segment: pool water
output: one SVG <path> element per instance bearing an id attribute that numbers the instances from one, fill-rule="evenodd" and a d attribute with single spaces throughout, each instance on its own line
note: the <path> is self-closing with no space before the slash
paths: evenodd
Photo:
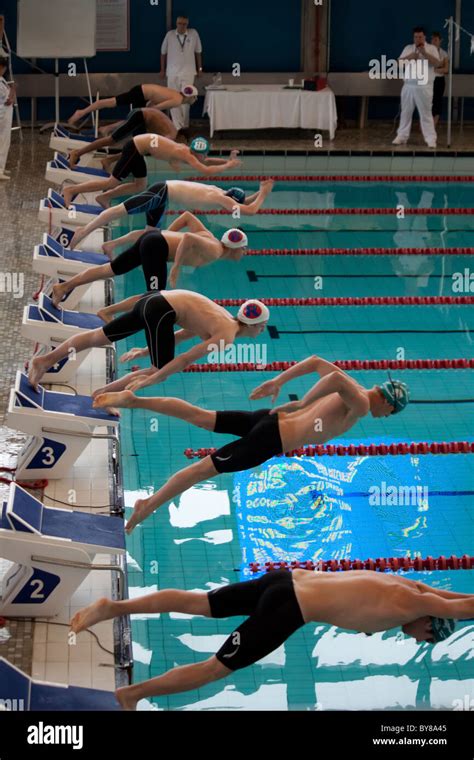
<path id="1" fill-rule="evenodd" d="M 169 587 L 202 590 L 250 577 L 249 562 L 264 561 L 474 554 L 472 455 L 371 457 L 275 458 L 253 471 L 223 476 L 195 487 L 157 511 L 127 539 L 129 584 L 131 596 Z M 474 688 L 474 623 L 465 622 L 447 643 L 419 645 L 396 630 L 370 637 L 326 625 L 308 624 L 262 662 L 196 691 L 149 700 L 142 708 L 173 710 L 223 710 L 454 709 Z M 473 358 L 474 316 L 470 305 L 429 306 L 374 306 L 272 307 L 269 325 L 273 328 L 258 339 L 269 361 L 299 360 L 315 353 L 329 360 L 346 359 Z M 442 295 L 470 295 L 453 291 L 453 276 L 469 265 L 466 255 L 430 256 L 428 251 L 421 256 L 250 256 L 238 263 L 222 262 L 197 272 L 184 271 L 178 285 L 214 298 Z M 261 215 L 242 220 L 252 248 L 464 247 L 474 245 L 473 217 L 465 216 L 286 216 Z M 404 414 L 386 419 L 365 418 L 338 442 L 447 441 L 473 440 L 474 400 L 470 370 L 397 370 L 393 375 L 409 383 L 413 402 Z M 136 498 L 158 489 L 172 473 L 188 464 L 183 450 L 222 445 L 232 440 L 144 410 L 124 411 L 121 424 L 122 456 L 127 515 Z M 270 208 L 409 207 L 474 207 L 474 192 L 470 184 L 318 183 L 278 183 L 266 206 Z M 218 649 L 239 620 L 212 620 L 180 614 L 132 617 L 135 682 L 156 676 L 170 668 L 206 659 Z M 180 374 L 140 394 L 176 396 L 211 409 L 256 409 L 269 404 L 249 401 L 250 390 L 273 374 L 258 372 Z M 474 593 L 472 571 L 410 573 L 431 586 Z M 420 497 L 398 507 L 373 498 L 373 490 L 385 485 L 419 488 Z M 138 270 L 116 281 L 116 299 L 144 291 L 143 274 Z M 304 395 L 312 382 L 309 375 L 283 387 L 281 402 Z M 368 387 L 387 379 L 383 370 L 350 373 Z M 228 217 L 208 214 L 207 222 L 216 236 L 235 223 Z M 119 354 L 145 341 L 140 335 L 118 345 Z M 216 184 L 256 188 L 254 184 L 216 179 Z M 129 231 L 128 221 L 114 229 L 114 237 Z M 133 217 L 133 227 L 143 227 L 143 219 Z M 167 178 L 154 173 L 150 181 Z"/>

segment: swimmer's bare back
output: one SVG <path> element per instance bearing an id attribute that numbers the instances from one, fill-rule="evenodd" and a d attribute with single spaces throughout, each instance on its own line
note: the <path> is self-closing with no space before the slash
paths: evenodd
<path id="1" fill-rule="evenodd" d="M 176 90 L 164 86 L 152 84 L 142 84 L 142 89 L 143 95 L 146 101 L 151 101 L 154 103 L 158 104 L 176 96 Z"/>
<path id="2" fill-rule="evenodd" d="M 180 180 L 168 180 L 167 183 L 170 203 L 178 204 L 188 208 L 200 208 L 213 207 L 221 205 L 225 207 L 226 203 L 223 199 L 228 200 L 223 189 L 213 185 L 208 185 L 203 183 Z"/>
<path id="3" fill-rule="evenodd" d="M 161 111 L 151 108 L 144 107 L 142 111 L 146 127 L 149 133 L 155 133 L 159 135 L 166 136 L 174 141 L 177 131 L 169 117 Z"/>
<path id="4" fill-rule="evenodd" d="M 153 133 L 146 133 L 148 134 L 137 135 L 133 139 L 138 152 L 143 156 L 152 155 L 159 159 L 166 160 L 170 159 L 177 160 L 182 160 L 190 153 L 189 149 L 186 145 L 182 144 L 163 136 Z"/>
<path id="5" fill-rule="evenodd" d="M 195 253 L 185 262 L 189 266 L 197 266 L 208 261 L 202 254 L 208 250 L 212 253 L 219 244 L 211 233 L 207 231 L 193 233 L 196 240 L 194 246 L 196 249 Z M 160 230 L 168 245 L 168 261 L 175 262 L 176 253 L 185 233 L 167 230 Z M 203 242 L 197 240 L 197 238 L 201 238 Z"/>
<path id="6" fill-rule="evenodd" d="M 239 323 L 222 307 L 201 294 L 190 291 L 177 289 L 170 291 L 160 291 L 176 313 L 176 322 L 182 328 L 190 331 L 205 340 L 209 339 L 213 335 L 222 334 L 224 339 L 229 342 L 233 342 L 239 329 Z"/>
<path id="7" fill-rule="evenodd" d="M 404 622 L 410 622 L 410 606 L 404 603 L 404 597 L 417 592 L 415 585 L 399 576 L 364 570 L 358 570 L 333 573 L 314 572 L 306 570 L 296 570 L 292 573 L 295 591 L 305 621 L 324 622 L 345 629 L 367 632 L 383 631 L 398 626 Z"/>
<path id="8" fill-rule="evenodd" d="M 338 393 L 333 393 L 318 400 L 299 410 L 290 413 L 278 412 L 280 434 L 285 451 L 289 451 L 308 444 L 322 444 L 339 436 L 351 428 L 361 419 L 348 408 Z"/>

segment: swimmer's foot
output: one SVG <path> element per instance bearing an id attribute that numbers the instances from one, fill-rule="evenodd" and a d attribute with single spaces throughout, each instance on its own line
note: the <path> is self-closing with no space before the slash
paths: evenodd
<path id="1" fill-rule="evenodd" d="M 79 155 L 79 151 L 77 150 L 72 150 L 69 155 L 69 163 L 70 167 L 72 167 L 76 166 L 79 161 L 80 156 Z"/>
<path id="2" fill-rule="evenodd" d="M 115 695 L 123 710 L 130 711 L 135 711 L 138 700 L 132 696 L 129 692 L 132 687 L 121 687 L 115 690 Z"/>
<path id="3" fill-rule="evenodd" d="M 103 195 L 105 194 L 101 194 L 97 196 L 96 196 L 95 200 L 97 204 L 101 206 L 102 208 L 106 209 L 110 208 L 110 199 L 105 196 Z"/>
<path id="4" fill-rule="evenodd" d="M 97 316 L 101 319 L 106 323 L 108 323 L 112 321 L 113 317 L 109 316 L 107 312 L 107 307 L 106 307 L 99 309 L 97 312 Z"/>
<path id="5" fill-rule="evenodd" d="M 100 622 L 114 617 L 115 611 L 115 605 L 113 601 L 106 598 L 102 598 L 78 611 L 72 618 L 70 622 L 71 630 L 76 633 L 80 632 Z"/>
<path id="6" fill-rule="evenodd" d="M 73 199 L 77 194 L 76 190 L 74 186 L 70 187 L 68 187 L 64 189 L 63 194 L 64 203 L 66 208 L 68 208 L 71 204 Z"/>
<path id="7" fill-rule="evenodd" d="M 53 304 L 56 308 L 60 308 L 60 303 L 68 290 L 61 284 L 55 284 L 52 288 L 52 292 L 51 299 Z"/>
<path id="8" fill-rule="evenodd" d="M 110 258 L 111 258 L 115 247 L 114 242 L 115 241 L 107 241 L 102 245 L 102 249 L 105 254 Z"/>
<path id="9" fill-rule="evenodd" d="M 48 361 L 45 362 L 44 358 L 38 357 L 33 357 L 29 365 L 28 379 L 32 387 L 37 391 L 38 389 L 38 385 L 43 375 L 50 365 Z"/>
<path id="10" fill-rule="evenodd" d="M 133 408 L 138 398 L 130 391 L 125 391 L 118 392 L 110 392 L 97 395 L 94 399 L 93 404 L 93 408 L 106 408 L 110 407 L 129 408 Z"/>

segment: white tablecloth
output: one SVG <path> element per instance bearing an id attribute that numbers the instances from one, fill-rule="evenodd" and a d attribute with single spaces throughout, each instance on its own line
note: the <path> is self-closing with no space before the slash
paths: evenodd
<path id="1" fill-rule="evenodd" d="M 203 114 L 208 113 L 210 120 L 210 132 L 211 136 L 218 130 L 240 129 L 293 128 L 316 129 L 329 131 L 330 139 L 334 139 L 337 122 L 336 100 L 333 91 L 329 88 L 317 92 L 285 89 L 280 85 L 250 85 L 246 87 L 229 86 L 224 90 L 208 90 L 206 94 Z"/>

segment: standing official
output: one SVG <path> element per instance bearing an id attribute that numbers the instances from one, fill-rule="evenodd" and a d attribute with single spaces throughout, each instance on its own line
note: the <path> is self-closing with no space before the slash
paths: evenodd
<path id="1" fill-rule="evenodd" d="M 192 85 L 196 76 L 200 76 L 202 69 L 202 49 L 201 42 L 198 32 L 194 29 L 188 28 L 189 20 L 187 16 L 178 16 L 175 29 L 169 31 L 166 35 L 161 48 L 161 67 L 160 76 L 167 76 L 167 83 L 170 88 L 181 90 L 185 85 Z M 189 127 L 189 106 L 183 105 L 171 109 L 171 118 L 177 130 Z"/>
<path id="2" fill-rule="evenodd" d="M 13 106 L 16 96 L 14 87 L 9 84 L 5 78 L 9 64 L 9 55 L 0 47 L 0 181 L 8 181 L 10 178 L 5 169 L 11 141 L 11 134 L 13 114 Z"/>
<path id="3" fill-rule="evenodd" d="M 445 75 L 449 73 L 449 57 L 447 51 L 441 48 L 442 39 L 440 32 L 432 32 L 431 43 L 437 48 L 441 63 L 435 70 L 432 111 L 435 126 L 436 128 L 442 112 L 443 97 L 445 89 Z"/>
<path id="4" fill-rule="evenodd" d="M 431 148 L 435 148 L 437 139 L 432 113 L 433 87 L 435 68 L 440 66 L 440 60 L 438 50 L 435 46 L 426 42 L 425 32 L 422 27 L 415 27 L 413 31 L 413 43 L 404 48 L 399 59 L 404 65 L 404 83 L 401 94 L 401 109 L 400 122 L 396 137 L 392 144 L 399 145 L 406 144 L 410 135 L 414 110 L 418 110 L 421 130 L 426 143 Z"/>

